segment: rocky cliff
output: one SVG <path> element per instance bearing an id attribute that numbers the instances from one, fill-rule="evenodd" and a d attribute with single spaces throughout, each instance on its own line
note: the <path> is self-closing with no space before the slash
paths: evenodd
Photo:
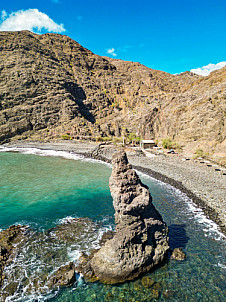
<path id="1" fill-rule="evenodd" d="M 168 241 L 168 229 L 162 218 L 153 205 L 151 196 L 148 189 L 140 180 L 138 176 L 129 163 L 125 152 L 119 151 L 113 155 L 112 162 L 113 167 L 109 183 L 110 190 L 113 198 L 113 204 L 115 212 L 116 231 L 112 239 L 106 241 L 104 245 L 94 255 L 89 264 L 89 268 L 88 272 L 89 276 L 96 278 L 102 282 L 111 284 L 134 279 L 142 273 L 146 272 L 158 264 L 162 262 L 169 248 Z M 87 274 L 87 265 L 84 272 L 82 269 L 83 273 Z M 93 277 L 90 272 L 93 271 Z"/>
<path id="2" fill-rule="evenodd" d="M 97 56 L 66 36 L 54 34 L 37 35 L 27 31 L 20 32 L 0 32 L 0 141 L 3 142 L 12 138 L 23 138 L 30 137 L 34 139 L 56 138 L 65 135 L 76 138 L 94 138 L 100 136 L 108 136 L 117 137 L 133 135 L 148 139 L 151 138 L 160 140 L 169 136 L 183 146 L 185 150 L 194 150 L 199 147 L 219 161 L 224 157 L 225 137 L 225 102 L 226 68 L 213 72 L 207 78 L 187 72 L 177 75 L 173 75 L 148 68 L 138 63 L 128 62 Z"/>

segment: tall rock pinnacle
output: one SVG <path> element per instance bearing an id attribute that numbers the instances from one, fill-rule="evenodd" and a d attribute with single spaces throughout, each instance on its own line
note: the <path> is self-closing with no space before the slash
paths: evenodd
<path id="1" fill-rule="evenodd" d="M 161 216 L 152 204 L 152 198 L 147 187 L 141 182 L 138 176 L 129 163 L 125 152 L 118 152 L 113 155 L 112 161 L 113 167 L 109 183 L 114 205 L 115 211 L 116 232 L 113 238 L 107 241 L 94 255 L 90 263 L 91 269 L 98 280 L 111 284 L 133 279 L 142 273 L 146 272 L 156 265 L 162 262 L 169 247 L 168 242 L 168 229 Z"/>

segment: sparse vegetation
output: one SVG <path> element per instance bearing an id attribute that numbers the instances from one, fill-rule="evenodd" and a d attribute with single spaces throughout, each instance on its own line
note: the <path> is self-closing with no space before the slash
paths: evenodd
<path id="1" fill-rule="evenodd" d="M 162 140 L 162 147 L 166 149 L 172 149 L 173 147 L 173 142 L 171 138 L 166 138 Z"/>
<path id="2" fill-rule="evenodd" d="M 200 157 L 201 158 L 206 158 L 208 154 L 203 151 L 203 149 L 199 148 L 195 150 L 193 158 L 196 159 Z"/>
<path id="3" fill-rule="evenodd" d="M 121 137 L 114 137 L 113 140 L 113 142 L 115 145 L 119 143 L 123 143 L 123 138 Z"/>
<path id="4" fill-rule="evenodd" d="M 172 139 L 168 137 L 168 138 L 163 139 L 162 142 L 162 147 L 165 149 L 175 149 L 182 150 L 182 146 L 176 142 L 172 140 Z"/>
<path id="5" fill-rule="evenodd" d="M 130 133 L 127 138 L 129 142 L 134 142 L 132 141 L 140 142 L 141 138 L 135 135 L 137 134 L 133 133 Z"/>
<path id="6" fill-rule="evenodd" d="M 96 142 L 103 142 L 112 141 L 112 137 L 103 137 L 99 136 L 97 137 L 96 138 Z"/>
<path id="7" fill-rule="evenodd" d="M 61 139 L 66 140 L 72 140 L 71 136 L 67 134 L 63 134 L 65 135 L 61 135 Z"/>
<path id="8" fill-rule="evenodd" d="M 119 106 L 119 105 L 118 101 L 115 100 L 111 105 L 111 107 L 116 108 L 120 107 Z"/>

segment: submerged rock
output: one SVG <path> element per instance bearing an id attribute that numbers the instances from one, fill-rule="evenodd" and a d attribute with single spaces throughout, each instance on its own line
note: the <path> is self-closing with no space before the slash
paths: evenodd
<path id="1" fill-rule="evenodd" d="M 143 287 L 148 288 L 149 288 L 156 282 L 147 276 L 144 276 L 141 281 L 143 286 Z"/>
<path id="2" fill-rule="evenodd" d="M 182 248 L 175 248 L 172 253 L 171 258 L 172 259 L 176 260 L 181 261 L 186 259 L 186 255 L 183 251 Z"/>
<path id="3" fill-rule="evenodd" d="M 133 279 L 142 273 L 146 272 L 163 261 L 169 247 L 168 240 L 168 229 L 161 216 L 152 204 L 152 198 L 149 192 L 148 187 L 143 184 L 136 173 L 128 162 L 127 157 L 125 152 L 118 152 L 113 155 L 112 160 L 113 168 L 109 183 L 110 189 L 112 195 L 115 212 L 116 232 L 112 239 L 106 241 L 102 247 L 96 252 L 90 261 L 90 268 L 97 279 L 102 282 L 111 284 Z"/>

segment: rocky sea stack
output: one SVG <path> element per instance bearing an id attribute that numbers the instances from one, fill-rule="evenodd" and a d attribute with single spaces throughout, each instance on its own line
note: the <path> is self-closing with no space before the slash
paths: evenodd
<path id="1" fill-rule="evenodd" d="M 104 245 L 96 252 L 90 262 L 90 267 L 97 279 L 102 282 L 111 284 L 133 279 L 142 273 L 146 272 L 163 261 L 169 247 L 168 242 L 168 229 L 161 216 L 152 204 L 152 198 L 149 192 L 148 187 L 143 184 L 136 173 L 128 162 L 127 157 L 125 152 L 119 151 L 113 155 L 112 161 L 113 167 L 109 183 L 114 205 L 115 211 L 116 232 L 112 239 L 106 241 Z"/>

